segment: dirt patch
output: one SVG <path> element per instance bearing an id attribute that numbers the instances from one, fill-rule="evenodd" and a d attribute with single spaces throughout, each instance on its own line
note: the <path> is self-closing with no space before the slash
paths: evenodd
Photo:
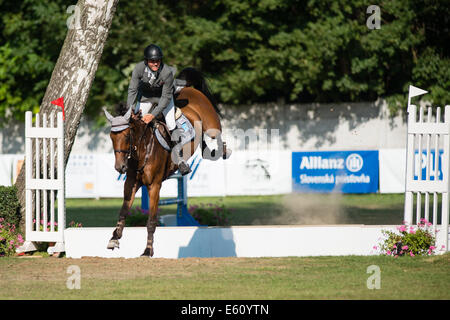
<path id="1" fill-rule="evenodd" d="M 98 279 L 119 280 L 154 277 L 167 277 L 190 276 L 197 275 L 202 272 L 215 273 L 235 264 L 247 264 L 254 265 L 253 259 L 235 258 L 184 258 L 180 259 L 146 258 L 125 259 L 121 258 L 108 259 L 104 258 L 87 257 L 79 259 L 46 257 L 41 259 L 29 259 L 17 258 L 17 263 L 4 265 L 0 270 L 0 279 L 15 281 L 42 280 L 55 281 L 63 280 L 68 277 L 67 270 L 69 266 L 74 265 L 79 267 L 83 279 Z"/>

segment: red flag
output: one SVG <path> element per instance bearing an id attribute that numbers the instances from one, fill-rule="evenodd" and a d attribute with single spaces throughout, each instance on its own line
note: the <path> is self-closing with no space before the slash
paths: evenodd
<path id="1" fill-rule="evenodd" d="M 62 108 L 63 116 L 63 120 L 65 120 L 64 102 L 64 98 L 62 97 L 59 98 L 51 102 L 53 104 L 58 106 Z"/>

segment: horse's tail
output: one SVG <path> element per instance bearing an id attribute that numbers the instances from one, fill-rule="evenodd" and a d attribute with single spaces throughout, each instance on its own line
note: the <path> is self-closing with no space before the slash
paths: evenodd
<path id="1" fill-rule="evenodd" d="M 206 79 L 200 71 L 192 67 L 187 67 L 181 71 L 177 78 L 182 80 L 186 80 L 187 86 L 191 86 L 200 91 L 209 99 L 215 110 L 218 115 L 221 117 L 223 116 L 218 108 L 217 102 L 212 93 L 207 83 Z"/>

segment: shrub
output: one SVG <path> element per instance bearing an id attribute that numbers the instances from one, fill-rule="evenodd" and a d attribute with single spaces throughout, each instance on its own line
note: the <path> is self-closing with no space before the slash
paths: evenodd
<path id="1" fill-rule="evenodd" d="M 72 221 L 69 223 L 69 227 L 74 228 L 80 228 L 82 227 L 82 223 L 74 222 L 76 221 Z"/>
<path id="2" fill-rule="evenodd" d="M 0 186 L 0 218 L 3 218 L 6 223 L 10 223 L 12 225 L 18 226 L 20 222 L 20 203 L 17 197 L 17 190 L 15 186 L 8 187 Z"/>
<path id="3" fill-rule="evenodd" d="M 230 225 L 230 221 L 231 209 L 226 208 L 224 204 L 216 205 L 218 204 L 212 204 L 210 203 L 206 205 L 204 204 L 190 206 L 188 210 L 192 217 L 198 221 L 201 225 L 216 226 L 226 226 Z"/>
<path id="4" fill-rule="evenodd" d="M 139 226 L 145 226 L 147 225 L 148 217 L 148 210 L 145 210 L 138 206 L 135 207 L 135 208 L 131 210 L 126 218 L 125 223 L 126 221 L 126 226 L 130 226 L 134 227 Z M 163 224 L 159 221 L 159 217 L 158 220 L 157 226 L 162 226 Z M 158 207 L 158 212 L 157 214 L 159 215 L 160 210 Z"/>
<path id="5" fill-rule="evenodd" d="M 432 224 L 425 219 L 421 219 L 417 226 L 418 227 L 409 226 L 405 223 L 396 229 L 400 232 L 398 233 L 384 229 L 382 232 L 386 237 L 380 245 L 381 253 L 387 255 L 396 257 L 401 256 L 409 256 L 413 257 L 417 255 L 432 255 L 436 253 L 436 240 L 432 230 L 431 229 Z M 441 249 L 445 248 L 444 245 Z"/>
<path id="6" fill-rule="evenodd" d="M 24 240 L 23 241 L 22 235 L 17 232 L 15 225 L 8 222 L 3 218 L 0 218 L 0 256 L 10 256 L 15 254 L 16 248 L 23 244 Z"/>

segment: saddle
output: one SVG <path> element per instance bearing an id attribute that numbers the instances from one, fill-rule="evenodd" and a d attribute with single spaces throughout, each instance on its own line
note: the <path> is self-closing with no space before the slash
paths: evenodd
<path id="1" fill-rule="evenodd" d="M 158 120 L 155 123 L 155 134 L 158 141 L 164 149 L 168 150 L 169 152 L 174 146 L 174 141 L 171 140 L 171 137 L 169 129 L 165 122 Z"/>
<path id="2" fill-rule="evenodd" d="M 182 133 L 178 136 L 180 141 L 173 141 L 169 128 L 165 122 L 163 117 L 158 116 L 154 124 L 155 128 L 155 134 L 159 143 L 163 146 L 166 150 L 171 151 L 176 144 L 180 142 L 184 145 L 186 143 L 192 140 L 195 136 L 195 132 L 192 126 L 187 118 L 183 115 L 182 111 L 178 108 L 176 108 L 175 113 L 176 129 L 182 129 Z"/>

